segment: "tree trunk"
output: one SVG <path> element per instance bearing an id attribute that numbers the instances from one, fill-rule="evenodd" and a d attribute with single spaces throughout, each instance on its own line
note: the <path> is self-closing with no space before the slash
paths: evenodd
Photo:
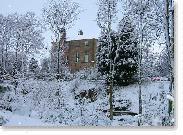
<path id="1" fill-rule="evenodd" d="M 169 7 L 170 5 L 169 0 L 165 0 L 165 8 L 164 21 L 165 19 L 164 23 L 165 23 L 164 25 L 165 33 L 166 47 L 168 55 L 169 67 L 169 75 L 170 81 L 169 92 L 172 96 L 173 92 L 172 93 L 173 89 L 174 81 L 173 66 L 173 53 L 172 55 L 173 51 L 173 40 L 171 43 L 171 39 L 170 37 L 171 33 L 170 32 L 170 28 L 171 28 L 173 27 L 170 24 L 170 14 Z M 168 112 L 170 116 L 170 114 L 172 110 L 172 109 L 170 109 L 171 108 L 172 108 L 172 105 L 169 101 L 169 111 Z M 172 33 L 174 31 L 172 28 Z M 172 36 L 174 36 L 173 34 Z"/>
<path id="2" fill-rule="evenodd" d="M 6 68 L 7 69 L 8 54 L 8 45 L 6 45 L 5 50 L 6 53 L 5 58 L 5 65 L 4 63 L 5 72 L 7 72 Z"/>
<path id="3" fill-rule="evenodd" d="M 109 96 L 110 112 L 110 120 L 113 120 L 113 102 L 112 104 L 113 100 L 113 96 L 112 98 L 113 94 L 113 77 L 114 79 L 113 74 L 113 67 L 111 66 L 114 66 L 112 58 L 112 47 L 111 34 L 111 30 L 112 32 L 111 27 L 112 18 L 111 11 L 111 5 L 109 1 L 108 8 L 108 21 L 109 19 L 108 24 L 108 37 L 109 47 L 108 45 L 109 49 L 110 53 L 109 51 L 110 65 L 109 78 L 110 78 L 109 82 L 110 80 L 109 93 L 110 91 Z"/>
<path id="4" fill-rule="evenodd" d="M 57 42 L 58 46 L 57 59 L 57 68 L 58 80 L 60 77 L 60 39 L 58 43 Z"/>
<path id="5" fill-rule="evenodd" d="M 16 45 L 15 58 L 14 67 L 14 71 L 13 75 L 16 75 L 17 74 L 18 60 L 18 44 Z"/>
<path id="6" fill-rule="evenodd" d="M 24 52 L 24 48 L 22 44 L 22 75 L 23 79 L 25 75 L 24 72 L 25 68 L 24 63 L 24 55 L 25 57 Z"/>
<path id="7" fill-rule="evenodd" d="M 4 75 L 4 51 L 3 50 L 4 48 L 2 46 L 1 55 L 2 53 L 1 62 L 2 75 Z"/>
<path id="8" fill-rule="evenodd" d="M 14 69 L 14 70 L 13 73 L 14 71 L 13 75 L 16 75 L 18 70 L 17 67 L 18 69 L 18 50 L 20 37 L 19 32 L 18 35 L 19 36 L 16 44 L 15 55 Z"/>
<path id="9" fill-rule="evenodd" d="M 141 122 L 142 108 L 142 73 L 141 69 L 142 65 L 142 51 L 143 37 L 143 27 L 142 29 L 143 25 L 142 27 L 143 23 L 142 21 L 143 17 L 143 13 L 142 4 L 142 0 L 141 1 L 141 6 L 140 21 L 140 36 L 141 34 L 140 39 L 139 48 L 137 49 L 139 49 L 138 53 L 139 67 L 139 79 L 138 83 L 139 87 L 139 115 L 140 115 L 139 117 L 138 126 L 141 126 Z"/>
<path id="10" fill-rule="evenodd" d="M 58 76 L 58 80 L 61 76 L 60 75 L 62 71 L 60 73 L 60 65 L 62 54 L 60 55 L 61 52 L 65 43 L 65 29 L 64 27 L 62 32 L 61 33 L 61 37 L 59 33 L 58 35 L 58 40 L 57 38 L 58 44 L 58 54 L 57 55 L 58 59 L 57 63 L 58 62 L 57 64 L 58 72 L 57 71 L 59 78 Z"/>
<path id="11" fill-rule="evenodd" d="M 110 84 L 109 89 L 109 96 L 110 110 L 110 120 L 113 120 L 113 102 L 112 104 L 113 98 L 112 99 L 113 91 L 113 82 L 110 78 L 110 82 L 109 86 Z"/>

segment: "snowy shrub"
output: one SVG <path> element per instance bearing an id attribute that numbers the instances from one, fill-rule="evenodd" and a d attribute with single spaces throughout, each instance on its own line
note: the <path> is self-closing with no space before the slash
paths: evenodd
<path id="1" fill-rule="evenodd" d="M 144 88 L 151 86 L 152 88 L 150 90 L 153 88 L 154 91 L 151 91 L 151 93 L 147 92 L 149 91 L 145 92 L 148 94 L 143 94 L 143 99 L 146 99 L 144 100 L 143 101 L 143 116 L 142 114 L 143 120 L 142 118 L 143 123 L 152 126 L 160 126 L 165 125 L 161 123 L 163 123 L 163 119 L 168 116 L 168 101 L 166 97 L 166 96 L 168 92 L 167 90 L 168 86 L 169 85 L 165 85 L 161 83 L 154 83 L 152 84 L 147 86 Z M 163 85 L 165 87 L 159 87 Z"/>
<path id="2" fill-rule="evenodd" d="M 5 87 L 1 85 L 0 86 L 0 94 L 5 92 L 6 91 L 6 87 Z"/>
<path id="3" fill-rule="evenodd" d="M 35 58 L 31 58 L 29 62 L 29 72 L 34 73 L 34 74 L 39 72 L 39 67 L 38 62 Z"/>
<path id="4" fill-rule="evenodd" d="M 12 93 L 8 92 L 6 92 L 3 96 L 0 103 L 0 108 L 4 109 L 5 110 L 12 111 L 13 109 L 12 103 L 14 98 L 13 98 L 12 94 L 13 95 Z"/>
<path id="5" fill-rule="evenodd" d="M 162 122 L 162 126 L 174 126 L 175 124 L 175 119 L 172 113 L 171 114 L 163 117 Z"/>
<path id="6" fill-rule="evenodd" d="M 0 115 L 0 126 L 5 125 L 8 121 L 8 120 L 4 118 L 4 117 Z"/>
<path id="7" fill-rule="evenodd" d="M 130 100 L 124 99 L 125 100 L 121 99 L 123 100 L 116 100 L 115 103 L 116 101 L 114 110 L 117 111 L 128 111 L 132 110 L 130 109 L 132 106 L 132 102 Z"/>
<path id="8" fill-rule="evenodd" d="M 76 77 L 74 78 L 77 78 L 87 80 L 99 80 L 102 79 L 100 80 L 104 79 L 104 75 L 103 77 L 100 72 L 99 73 L 97 68 L 87 68 L 89 69 L 84 69 L 77 72 L 76 72 L 74 76 Z"/>
<path id="9" fill-rule="evenodd" d="M 30 79 L 29 80 L 23 79 L 19 79 L 16 88 L 14 89 L 10 92 L 5 93 L 5 94 L 1 103 L 3 107 L 3 109 L 12 111 L 16 113 L 17 114 L 26 116 L 35 117 L 42 119 L 47 122 L 53 123 L 57 125 L 73 125 L 74 123 L 77 125 L 85 125 L 83 124 L 90 125 L 98 125 L 93 121 L 95 115 L 96 116 L 94 111 L 90 111 L 88 107 L 89 104 L 91 104 L 89 101 L 90 98 L 86 99 L 88 101 L 83 104 L 82 100 L 86 98 L 82 98 L 81 100 L 75 100 L 74 92 L 79 93 L 80 90 L 76 90 L 79 88 L 84 88 L 86 83 L 77 82 L 81 80 L 79 80 L 75 79 L 71 81 L 62 81 L 64 80 L 56 81 L 58 80 L 50 81 L 46 81 Z M 85 112 L 85 114 L 83 114 L 82 119 L 80 119 L 81 115 L 81 111 Z M 86 120 L 91 119 L 90 122 Z M 95 88 L 95 85 L 93 85 L 93 88 Z M 80 121 L 81 123 L 76 123 Z"/>
<path id="10" fill-rule="evenodd" d="M 138 87 L 136 84 L 122 87 L 116 86 L 114 88 L 113 103 L 114 107 L 114 111 L 120 111 L 127 112 L 127 115 L 115 115 L 113 121 L 110 121 L 109 116 L 109 101 L 108 96 L 106 90 L 107 85 L 106 85 L 104 80 L 99 80 L 95 81 L 91 80 L 85 80 L 78 78 L 69 81 L 61 80 L 36 80 L 32 78 L 27 80 L 23 79 L 16 80 L 11 83 L 15 87 L 10 87 L 9 91 L 5 92 L 0 103 L 1 105 L 1 109 L 12 111 L 14 113 L 23 116 L 32 117 L 40 119 L 43 121 L 51 123 L 57 126 L 137 126 L 139 118 L 136 114 L 138 111 Z M 145 85 L 144 83 L 142 87 L 143 111 L 141 118 L 142 126 L 155 126 L 159 125 L 161 126 L 174 125 L 173 115 L 170 117 L 167 112 L 168 112 L 168 103 L 170 95 L 168 95 L 167 90 L 168 86 L 168 82 L 164 82 L 164 87 L 159 87 L 160 82 L 155 82 Z M 93 92 L 97 94 L 92 99 Z M 77 99 L 76 96 L 78 95 L 80 95 Z M 83 96 L 79 94 L 83 93 Z M 131 115 L 132 112 L 135 115 Z"/>
<path id="11" fill-rule="evenodd" d="M 162 82 L 159 84 L 159 88 L 162 89 L 164 88 L 164 84 Z"/>
<path id="12" fill-rule="evenodd" d="M 102 111 L 97 112 L 94 108 L 98 107 L 98 103 L 96 100 L 92 103 L 90 102 L 90 98 L 86 99 L 87 98 L 82 98 L 79 100 L 75 100 L 74 96 L 74 92 L 79 94 L 80 89 L 85 87 L 86 82 L 80 82 L 78 83 L 79 80 L 66 81 L 47 81 L 49 82 L 34 80 L 29 80 L 22 82 L 18 85 L 17 89 L 19 97 L 15 101 L 21 106 L 16 106 L 16 112 L 21 114 L 23 115 L 28 115 L 37 117 L 43 119 L 47 122 L 56 123 L 54 124 L 63 125 L 76 125 L 97 125 L 97 121 L 96 123 L 98 117 L 105 117 L 105 113 L 104 116 L 97 116 L 100 115 L 96 113 L 101 113 Z M 28 91 L 27 94 L 23 94 L 22 91 Z M 101 120 L 104 118 L 100 118 L 100 121 L 104 121 L 102 122 L 105 123 L 105 120 Z M 91 109 L 91 105 L 95 105 L 93 107 L 93 112 Z M 21 113 L 24 110 L 24 114 Z M 92 86 L 95 88 L 95 85 Z M 85 103 L 82 101 L 85 100 Z M 101 93 L 99 90 L 99 94 Z M 92 85 L 87 88 L 91 87 Z M 25 107 L 27 106 L 28 108 Z"/>

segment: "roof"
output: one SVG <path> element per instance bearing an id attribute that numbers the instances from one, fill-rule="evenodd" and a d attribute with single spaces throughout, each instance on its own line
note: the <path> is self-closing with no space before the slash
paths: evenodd
<path id="1" fill-rule="evenodd" d="M 87 36 L 81 35 L 77 35 L 73 37 L 67 37 L 67 39 L 65 40 L 69 41 L 76 40 L 80 40 L 93 39 L 97 39 L 99 37 L 91 36 Z"/>

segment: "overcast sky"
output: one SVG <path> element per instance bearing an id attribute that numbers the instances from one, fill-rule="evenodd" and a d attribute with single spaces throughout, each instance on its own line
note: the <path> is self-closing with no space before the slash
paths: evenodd
<path id="1" fill-rule="evenodd" d="M 67 35 L 69 39 L 75 39 L 80 28 L 81 29 L 82 29 L 86 38 L 90 38 L 94 37 L 97 38 L 99 33 L 99 29 L 96 23 L 97 5 L 96 6 L 97 0 L 72 0 L 79 3 L 83 11 L 79 16 L 80 19 L 76 21 L 74 26 L 69 30 Z M 20 13 L 24 13 L 28 11 L 32 11 L 36 13 L 37 16 L 41 17 L 42 12 L 41 11 L 47 0 L 1 0 L 0 7 L 0 13 L 6 15 L 10 13 L 14 13 L 15 12 Z M 49 34 L 48 36 L 50 36 Z"/>
<path id="2" fill-rule="evenodd" d="M 96 20 L 97 8 L 98 10 L 97 4 L 97 0 L 72 0 L 79 3 L 83 11 L 79 16 L 80 19 L 79 19 L 76 21 L 74 26 L 69 30 L 67 34 L 67 38 L 68 40 L 77 39 L 77 35 L 79 30 L 82 29 L 84 33 L 83 38 L 98 38 L 100 31 L 95 20 Z M 39 17 L 41 17 L 42 11 L 41 11 L 44 5 L 46 4 L 47 0 L 1 0 L 0 3 L 0 14 L 8 15 L 8 14 L 17 12 L 18 13 L 22 14 L 27 12 L 28 11 L 33 11 Z M 50 46 L 51 38 L 51 36 L 54 36 L 49 32 L 45 33 L 44 32 L 45 42 L 46 46 Z"/>

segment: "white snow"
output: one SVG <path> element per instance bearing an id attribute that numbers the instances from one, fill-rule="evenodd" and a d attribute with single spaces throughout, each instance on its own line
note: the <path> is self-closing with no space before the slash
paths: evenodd
<path id="1" fill-rule="evenodd" d="M 174 100 L 173 96 L 169 95 L 167 95 L 167 99 L 172 100 L 170 101 L 174 101 Z"/>
<path id="2" fill-rule="evenodd" d="M 0 114 L 9 120 L 4 126 L 47 126 L 51 125 L 56 126 L 105 126 L 109 125 L 116 126 L 137 126 L 138 122 L 138 115 L 134 116 L 126 115 L 119 116 L 115 116 L 112 124 L 109 119 L 109 112 L 106 113 L 102 110 L 109 110 L 109 98 L 106 94 L 106 87 L 103 81 L 96 81 L 80 79 L 75 79 L 71 81 L 59 81 L 55 80 L 51 81 L 47 81 L 28 79 L 30 80 L 19 80 L 19 84 L 17 88 L 18 96 L 13 94 L 13 91 L 4 96 L 5 100 L 3 101 L 6 107 L 12 106 L 13 113 L 5 111 L 2 111 Z M 167 99 L 169 83 L 168 81 L 160 82 L 147 82 L 142 85 L 142 95 L 143 113 L 141 117 L 142 118 L 143 126 L 153 126 L 160 125 L 162 120 L 168 113 L 168 99 Z M 138 84 L 128 86 L 124 87 L 114 87 L 114 92 L 113 96 L 114 102 L 115 107 L 121 107 L 126 104 L 130 103 L 127 111 L 133 112 L 138 114 L 139 109 Z M 93 102 L 85 97 L 81 100 L 79 99 L 75 99 L 75 97 L 84 91 L 88 92 L 89 89 L 93 89 L 97 90 L 97 99 Z M 8 96 L 11 100 L 11 95 L 14 102 L 10 103 L 6 101 Z M 22 90 L 28 91 L 28 94 L 22 94 Z M 123 104 L 118 102 L 119 100 L 123 100 L 125 102 Z"/>
<path id="3" fill-rule="evenodd" d="M 51 124 L 50 123 L 46 123 L 42 121 L 39 119 L 31 118 L 27 116 L 22 116 L 15 114 L 11 112 L 5 111 L 0 111 L 0 115 L 4 117 L 4 118 L 8 120 L 3 126 L 7 127 L 12 126 L 51 126 Z"/>
<path id="4" fill-rule="evenodd" d="M 71 38 L 72 37 L 68 37 L 67 39 L 68 41 L 73 40 L 78 40 L 89 39 L 93 39 L 94 38 L 92 34 L 92 36 L 81 35 L 77 35 L 76 33 L 76 35 Z M 94 37 L 97 39 L 99 37 Z"/>

